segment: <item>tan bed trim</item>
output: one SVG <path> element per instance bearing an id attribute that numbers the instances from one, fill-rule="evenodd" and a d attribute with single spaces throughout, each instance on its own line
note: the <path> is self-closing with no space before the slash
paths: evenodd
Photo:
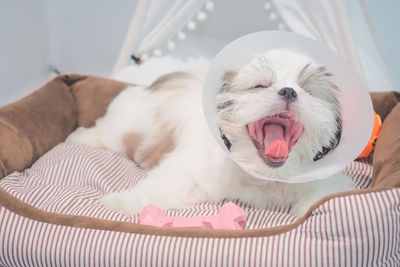
<path id="1" fill-rule="evenodd" d="M 245 238 L 264 237 L 278 235 L 292 230 L 296 228 L 306 221 L 314 210 L 329 200 L 339 197 L 377 192 L 393 189 L 395 187 L 389 187 L 385 188 L 373 188 L 350 191 L 330 195 L 313 204 L 304 216 L 299 218 L 295 223 L 276 227 L 248 230 L 222 230 L 163 228 L 156 227 L 133 223 L 114 221 L 82 216 L 67 215 L 44 211 L 26 203 L 11 195 L 0 187 L 0 206 L 20 216 L 44 223 L 52 224 L 71 227 L 110 231 L 114 231 L 137 234 L 179 237 L 210 238 Z"/>

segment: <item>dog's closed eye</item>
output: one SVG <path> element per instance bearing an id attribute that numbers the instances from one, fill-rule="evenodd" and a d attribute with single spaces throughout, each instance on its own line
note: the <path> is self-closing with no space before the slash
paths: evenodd
<path id="1" fill-rule="evenodd" d="M 267 88 L 271 87 L 272 83 L 273 82 L 267 81 L 260 81 L 253 86 L 248 89 L 260 89 Z"/>
<path id="2" fill-rule="evenodd" d="M 251 88 L 266 88 L 270 87 L 270 85 L 258 84 L 255 86 Z"/>

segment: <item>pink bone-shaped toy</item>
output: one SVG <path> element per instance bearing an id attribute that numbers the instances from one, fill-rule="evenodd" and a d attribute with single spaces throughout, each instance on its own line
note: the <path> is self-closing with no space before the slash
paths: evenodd
<path id="1" fill-rule="evenodd" d="M 239 229 L 243 229 L 246 221 L 246 213 L 243 209 L 231 202 L 228 202 L 222 206 L 218 214 L 215 215 L 187 217 L 177 216 L 170 217 L 166 216 L 165 212 L 152 204 L 145 206 L 139 216 L 139 223 L 153 226 L 169 228 L 198 228 L 221 229 L 228 229 L 232 230 Z"/>

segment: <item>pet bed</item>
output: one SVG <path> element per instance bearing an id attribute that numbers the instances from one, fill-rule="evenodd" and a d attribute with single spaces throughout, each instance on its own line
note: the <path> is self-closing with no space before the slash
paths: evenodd
<path id="1" fill-rule="evenodd" d="M 56 78 L 23 99 L 0 108 L 0 200 L 0 266 L 276 266 L 351 266 L 400 265 L 400 156 L 399 152 L 400 136 L 400 94 L 392 92 L 372 94 L 375 109 L 383 118 L 383 127 L 372 158 L 352 162 L 345 170 L 359 189 L 328 196 L 314 204 L 303 217 L 297 218 L 276 207 L 261 210 L 252 208 L 236 201 L 248 214 L 245 230 L 175 229 L 159 228 L 137 224 L 137 216 L 128 217 L 103 207 L 96 201 L 105 194 L 134 186 L 141 179 L 145 179 L 145 173 L 133 162 L 123 156 L 110 151 L 69 143 L 67 137 L 82 128 L 92 126 L 95 120 L 103 115 L 111 100 L 127 85 L 123 83 L 96 77 L 76 75 L 64 75 Z M 189 216 L 215 214 L 225 201 L 219 203 L 202 203 L 187 210 L 170 210 L 166 214 Z"/>

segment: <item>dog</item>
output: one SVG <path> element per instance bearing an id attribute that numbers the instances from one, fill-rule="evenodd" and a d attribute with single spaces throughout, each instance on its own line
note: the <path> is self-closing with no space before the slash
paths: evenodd
<path id="1" fill-rule="evenodd" d="M 147 204 L 153 204 L 163 209 L 176 209 L 187 208 L 204 201 L 216 202 L 226 199 L 237 199 L 256 208 L 265 208 L 277 205 L 289 209 L 289 213 L 299 216 L 304 215 L 314 202 L 329 194 L 353 189 L 352 180 L 341 172 L 326 179 L 303 183 L 286 183 L 291 177 L 336 148 L 340 141 L 342 127 L 341 110 L 339 98 L 340 90 L 332 81 L 332 74 L 327 69 L 303 54 L 287 49 L 270 50 L 256 57 L 238 70 L 227 70 L 222 78 L 222 85 L 216 96 L 217 121 L 222 137 L 231 157 L 222 149 L 210 132 L 203 112 L 202 101 L 202 78 L 198 73 L 176 72 L 162 76 L 149 86 L 133 86 L 122 91 L 111 103 L 105 116 L 97 120 L 95 126 L 73 137 L 72 142 L 111 150 L 126 155 L 147 171 L 147 177 L 128 190 L 112 193 L 101 198 L 100 202 L 105 206 L 128 215 L 140 212 Z M 268 181 L 255 178 L 243 170 L 238 164 L 265 176 L 272 177 L 281 181 Z"/>

